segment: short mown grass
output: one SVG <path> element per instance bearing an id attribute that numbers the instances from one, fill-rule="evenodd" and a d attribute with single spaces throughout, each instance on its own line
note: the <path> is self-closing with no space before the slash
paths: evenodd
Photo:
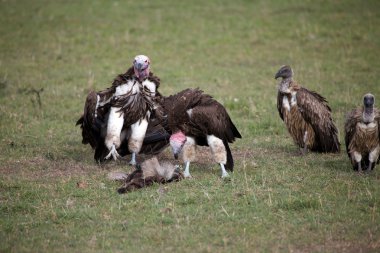
<path id="1" fill-rule="evenodd" d="M 344 148 L 343 127 L 345 113 L 361 104 L 363 93 L 372 92 L 379 100 L 380 2 L 351 0 L 343 1 L 223 1 L 98 1 L 4 1 L 0 6 L 0 252 L 284 252 L 377 252 L 380 248 L 380 167 L 368 175 L 359 175 L 352 170 Z M 82 112 L 86 95 L 90 89 L 99 90 L 109 86 L 115 75 L 125 72 L 136 54 L 146 54 L 151 58 L 153 71 L 161 78 L 160 92 L 169 95 L 188 87 L 199 87 L 225 105 L 243 137 L 232 145 L 236 168 L 230 181 L 221 181 L 219 167 L 213 163 L 208 150 L 203 148 L 199 160 L 191 165 L 192 179 L 162 186 L 158 185 L 123 195 L 116 194 L 119 183 L 107 180 L 107 173 L 114 170 L 131 171 L 131 167 L 122 162 L 112 162 L 99 166 L 92 159 L 93 153 L 89 146 L 82 145 L 80 129 L 74 125 Z M 310 154 L 300 157 L 277 113 L 275 73 L 282 64 L 291 64 L 299 83 L 322 94 L 329 100 L 340 134 L 342 152 L 338 154 Z M 169 148 L 159 157 L 172 159 Z"/>

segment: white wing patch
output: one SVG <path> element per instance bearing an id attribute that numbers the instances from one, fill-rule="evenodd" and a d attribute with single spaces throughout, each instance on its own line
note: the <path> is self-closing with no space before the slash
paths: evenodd
<path id="1" fill-rule="evenodd" d="M 291 107 L 292 107 L 296 105 L 297 105 L 297 100 L 296 96 L 297 92 L 292 92 L 291 95 L 292 95 L 291 100 L 291 105 L 290 103 Z"/>
<path id="2" fill-rule="evenodd" d="M 186 112 L 191 119 L 192 111 L 194 109 L 188 109 Z"/>
<path id="3" fill-rule="evenodd" d="M 286 95 L 285 97 L 284 95 L 283 99 L 282 104 L 284 108 L 288 111 L 290 111 L 290 106 L 289 101 Z"/>

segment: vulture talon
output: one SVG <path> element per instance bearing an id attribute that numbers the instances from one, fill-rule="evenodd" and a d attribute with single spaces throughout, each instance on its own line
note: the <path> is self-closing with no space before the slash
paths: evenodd
<path id="1" fill-rule="evenodd" d="M 119 159 L 122 160 L 123 160 L 123 157 L 120 156 L 116 149 L 115 145 L 112 145 L 111 149 L 109 153 L 105 158 L 107 160 L 111 158 L 112 155 L 112 157 L 115 161 Z"/>

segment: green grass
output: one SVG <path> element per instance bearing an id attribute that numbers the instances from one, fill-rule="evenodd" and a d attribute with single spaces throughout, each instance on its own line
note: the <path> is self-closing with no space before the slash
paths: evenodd
<path id="1" fill-rule="evenodd" d="M 5 0 L 0 3 L 0 252 L 214 252 L 378 252 L 380 247 L 380 178 L 379 168 L 369 175 L 360 176 L 353 172 L 344 149 L 343 130 L 344 114 L 361 103 L 363 93 L 372 92 L 379 100 L 380 1 L 340 1 L 228 1 L 224 0 L 206 1 L 15 1 Z M 95 165 L 90 147 L 82 145 L 80 130 L 74 126 L 82 111 L 86 93 L 92 89 L 99 90 L 109 86 L 115 75 L 124 72 L 136 54 L 146 54 L 151 58 L 153 71 L 162 79 L 160 92 L 167 96 L 188 87 L 200 87 L 225 105 L 244 138 L 232 145 L 236 166 L 231 182 L 221 181 L 219 167 L 204 156 L 190 168 L 194 179 L 162 186 L 157 185 L 124 195 L 117 195 L 118 183 L 107 181 L 106 176 L 110 170 L 130 171 L 130 167 L 122 163 L 109 163 L 103 166 Z M 342 151 L 340 155 L 314 154 L 300 157 L 277 113 L 275 73 L 282 64 L 291 64 L 299 83 L 324 95 L 329 101 L 340 132 Z M 35 91 L 41 89 L 41 107 Z M 170 157 L 170 151 L 166 150 L 163 156 Z M 84 183 L 84 187 L 77 187 L 77 182 Z"/>

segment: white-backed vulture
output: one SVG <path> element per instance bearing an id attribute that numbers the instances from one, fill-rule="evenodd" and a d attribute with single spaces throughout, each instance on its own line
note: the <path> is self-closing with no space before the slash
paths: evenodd
<path id="1" fill-rule="evenodd" d="M 232 154 L 229 145 L 237 138 L 241 138 L 241 136 L 224 107 L 209 95 L 205 94 L 200 89 L 187 89 L 168 97 L 164 97 L 160 103 L 167 118 L 167 125 L 171 133 L 170 142 L 175 158 L 182 152 L 185 167 L 184 176 L 190 178 L 190 162 L 194 160 L 196 155 L 196 145 L 206 146 L 210 146 L 215 162 L 221 165 L 222 177 L 228 177 L 226 169 L 232 171 L 234 166 Z"/>
<path id="2" fill-rule="evenodd" d="M 380 111 L 374 108 L 375 98 L 372 94 L 369 93 L 363 96 L 363 107 L 356 108 L 349 113 L 347 115 L 345 123 L 345 141 L 347 153 L 350 159 L 354 169 L 360 171 L 365 170 L 369 171 L 373 170 L 376 164 L 380 162 L 379 154 L 380 152 Z"/>
<path id="3" fill-rule="evenodd" d="M 307 150 L 328 153 L 326 152 L 336 153 L 340 151 L 340 145 L 338 137 L 338 131 L 331 117 L 331 110 L 326 99 L 317 93 L 300 86 L 293 80 L 293 72 L 290 66 L 282 66 L 275 76 L 275 79 L 282 78 L 278 88 L 277 106 L 279 114 L 286 126 L 296 145 L 300 147 L 302 154 L 306 154 Z"/>
<path id="4" fill-rule="evenodd" d="M 164 139 L 161 138 L 167 134 L 158 121 L 151 117 L 155 106 L 154 98 L 160 95 L 157 90 L 161 80 L 150 71 L 150 62 L 149 58 L 143 55 L 139 55 L 134 58 L 133 66 L 128 69 L 126 73 L 118 75 L 114 80 L 111 87 L 99 92 L 90 92 L 87 97 L 84 108 L 84 112 L 81 118 L 77 121 L 77 125 L 81 125 L 83 142 L 85 144 L 89 143 L 95 151 L 94 160 L 101 162 L 112 157 L 116 159 L 130 153 L 132 153 L 131 164 L 136 164 L 136 155 L 140 152 L 148 153 L 152 154 L 157 153 L 168 144 L 168 138 Z M 154 141 L 157 131 L 161 139 L 158 141 Z"/>

